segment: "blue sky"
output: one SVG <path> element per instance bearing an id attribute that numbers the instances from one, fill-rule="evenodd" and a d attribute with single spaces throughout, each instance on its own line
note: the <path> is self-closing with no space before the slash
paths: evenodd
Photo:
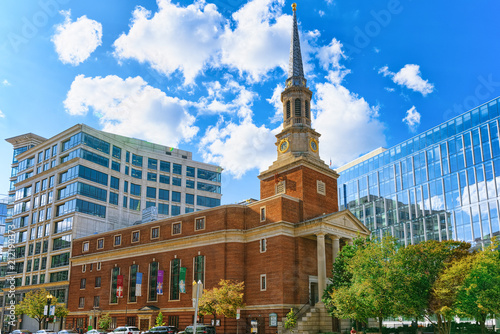
<path id="1" fill-rule="evenodd" d="M 275 0 L 153 1 L 99 0 L 53 0 L 25 1 L 4 0 L 0 5 L 0 157 L 0 194 L 8 192 L 12 146 L 3 139 L 30 132 L 49 138 L 77 123 L 83 123 L 99 129 L 192 151 L 194 159 L 223 166 L 223 204 L 233 203 L 250 197 L 259 198 L 259 183 L 256 176 L 276 158 L 275 135 L 281 128 L 279 95 L 286 81 L 292 17 L 291 1 Z M 313 127 L 320 133 L 320 154 L 324 161 L 339 166 L 380 146 L 389 147 L 478 105 L 500 95 L 499 37 L 500 29 L 500 3 L 494 0 L 453 2 L 396 0 L 331 0 L 313 1 L 297 0 L 297 10 L 305 72 L 312 94 Z"/>

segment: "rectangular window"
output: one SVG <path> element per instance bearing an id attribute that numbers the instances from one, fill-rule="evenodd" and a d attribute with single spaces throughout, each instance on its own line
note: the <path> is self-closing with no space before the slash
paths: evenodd
<path id="1" fill-rule="evenodd" d="M 100 296 L 94 296 L 94 305 L 92 306 L 96 307 L 99 307 L 100 303 Z"/>
<path id="2" fill-rule="evenodd" d="M 169 205 L 167 204 L 159 203 L 158 206 L 158 214 L 167 215 L 169 215 Z"/>
<path id="3" fill-rule="evenodd" d="M 202 196 L 197 195 L 197 205 L 201 206 L 210 207 L 215 207 L 220 205 L 220 199 Z"/>
<path id="4" fill-rule="evenodd" d="M 103 249 L 104 247 L 104 238 L 101 238 L 97 240 L 97 249 Z"/>
<path id="5" fill-rule="evenodd" d="M 170 300 L 179 300 L 179 285 L 180 263 L 180 259 L 173 259 L 171 262 L 170 286 Z"/>
<path id="6" fill-rule="evenodd" d="M 178 223 L 173 223 L 172 226 L 172 235 L 176 235 L 181 234 L 181 228 L 182 230 L 181 223 L 182 222 L 176 222 Z"/>
<path id="7" fill-rule="evenodd" d="M 109 195 L 109 203 L 114 205 L 118 205 L 118 203 L 119 195 L 116 193 L 110 192 Z"/>
<path id="8" fill-rule="evenodd" d="M 194 205 L 194 195 L 192 194 L 185 194 L 185 200 L 186 204 L 189 204 Z"/>
<path id="9" fill-rule="evenodd" d="M 114 238 L 114 246 L 120 246 L 121 244 L 121 235 L 115 235 Z"/>
<path id="10" fill-rule="evenodd" d="M 265 207 L 261 207 L 260 210 L 260 221 L 263 222 L 266 220 L 266 209 Z"/>
<path id="11" fill-rule="evenodd" d="M 114 189 L 119 190 L 119 183 L 120 183 L 118 178 L 111 176 L 110 183 L 110 187 Z"/>
<path id="12" fill-rule="evenodd" d="M 144 157 L 133 154 L 132 155 L 132 165 L 140 167 L 144 166 L 143 165 L 143 158 Z"/>
<path id="13" fill-rule="evenodd" d="M 135 199 L 131 198 L 130 197 L 129 204 L 129 208 L 132 210 L 140 211 L 141 209 L 140 203 L 141 204 L 140 200 Z"/>
<path id="14" fill-rule="evenodd" d="M 51 268 L 55 268 L 69 265 L 69 252 L 67 253 L 65 253 L 57 255 L 52 256 L 51 261 Z"/>
<path id="15" fill-rule="evenodd" d="M 160 171 L 170 173 L 170 162 L 162 161 L 160 161 Z"/>
<path id="16" fill-rule="evenodd" d="M 157 197 L 161 200 L 165 200 L 168 201 L 169 199 L 169 191 L 164 189 L 159 189 L 159 197 Z"/>
<path id="17" fill-rule="evenodd" d="M 182 184 L 182 180 L 181 178 L 173 177 L 172 180 L 172 185 L 179 186 L 179 188 Z"/>
<path id="18" fill-rule="evenodd" d="M 132 234 L 132 243 L 137 242 L 139 242 L 140 238 L 140 231 L 133 231 Z"/>
<path id="19" fill-rule="evenodd" d="M 150 169 L 157 170 L 158 166 L 158 160 L 156 159 L 148 158 L 148 169 Z"/>
<path id="20" fill-rule="evenodd" d="M 80 289 L 85 289 L 86 287 L 86 278 L 82 278 L 80 282 Z"/>
<path id="21" fill-rule="evenodd" d="M 262 253 L 267 251 L 267 239 L 261 239 L 260 242 L 260 252 Z"/>
<path id="22" fill-rule="evenodd" d="M 85 272 L 86 272 L 86 264 L 83 264 L 81 268 L 82 268 L 82 273 Z"/>
<path id="23" fill-rule="evenodd" d="M 131 183 L 130 186 L 130 193 L 133 195 L 137 196 L 141 196 L 141 185 L 139 185 Z"/>
<path id="24" fill-rule="evenodd" d="M 89 250 L 89 242 L 87 241 L 88 242 L 83 242 L 82 251 L 84 252 L 88 252 Z"/>
<path id="25" fill-rule="evenodd" d="M 172 205 L 171 208 L 171 215 L 174 216 L 180 215 L 180 211 L 181 207 L 180 206 Z"/>
<path id="26" fill-rule="evenodd" d="M 186 180 L 186 188 L 194 189 L 195 185 L 195 182 L 192 180 Z"/>
<path id="27" fill-rule="evenodd" d="M 97 276 L 96 278 L 95 276 L 95 287 L 97 288 L 101 287 L 101 276 Z"/>
<path id="28" fill-rule="evenodd" d="M 173 174 L 182 175 L 182 165 L 178 164 L 173 163 L 173 168 L 172 172 Z"/>
<path id="29" fill-rule="evenodd" d="M 266 291 L 267 287 L 266 276 L 266 274 L 262 274 L 261 276 L 260 274 L 260 290 L 262 291 Z"/>
<path id="30" fill-rule="evenodd" d="M 112 161 L 111 165 L 111 169 L 116 171 L 119 172 L 120 172 L 120 167 L 121 169 L 120 163 L 115 161 Z"/>
<path id="31" fill-rule="evenodd" d="M 130 266 L 129 279 L 129 290 L 128 301 L 131 302 L 135 302 L 137 301 L 136 292 L 136 288 L 137 276 L 138 268 L 139 266 L 134 264 Z"/>
<path id="32" fill-rule="evenodd" d="M 123 207 L 126 208 L 127 208 L 128 198 L 127 196 L 123 196 Z"/>
<path id="33" fill-rule="evenodd" d="M 115 304 L 118 302 L 116 294 L 117 290 L 117 284 L 118 276 L 120 273 L 120 268 L 118 267 L 113 267 L 111 273 L 111 284 L 110 295 L 110 299 L 109 303 L 111 304 Z"/>
<path id="34" fill-rule="evenodd" d="M 112 156 L 117 159 L 120 160 L 121 160 L 121 148 L 114 146 L 113 145 L 112 152 Z"/>
<path id="35" fill-rule="evenodd" d="M 85 298 L 84 297 L 80 297 L 79 300 L 79 306 L 77 307 L 81 308 L 84 308 L 85 300 Z"/>
<path id="36" fill-rule="evenodd" d="M 169 176 L 160 174 L 159 182 L 165 184 L 170 184 L 170 178 Z"/>
<path id="37" fill-rule="evenodd" d="M 143 171 L 132 168 L 131 171 L 131 176 L 138 179 L 142 179 L 142 172 Z"/>
<path id="38" fill-rule="evenodd" d="M 195 229 L 196 231 L 200 230 L 204 230 L 205 228 L 205 217 L 195 218 Z"/>
<path id="39" fill-rule="evenodd" d="M 151 228 L 151 239 L 155 239 L 159 238 L 159 227 L 155 227 Z"/>
<path id="40" fill-rule="evenodd" d="M 194 281 L 196 282 L 200 281 L 204 284 L 204 276 L 205 260 L 205 256 L 201 255 L 194 257 Z"/>
<path id="41" fill-rule="evenodd" d="M 176 202 L 180 203 L 181 201 L 181 194 L 180 192 L 172 191 L 172 202 Z"/>
<path id="42" fill-rule="evenodd" d="M 195 168 L 193 167 L 187 166 L 186 169 L 186 176 L 191 177 L 195 177 Z"/>
<path id="43" fill-rule="evenodd" d="M 156 188 L 151 187 L 147 187 L 146 197 L 149 198 L 157 199 L 156 198 Z"/>
<path id="44" fill-rule="evenodd" d="M 151 262 L 149 266 L 149 276 L 148 297 L 148 301 L 156 301 L 157 299 L 157 284 L 158 266 L 158 262 Z"/>
<path id="45" fill-rule="evenodd" d="M 157 182 L 157 174 L 155 173 L 148 172 L 147 175 L 147 179 L 148 181 Z"/>

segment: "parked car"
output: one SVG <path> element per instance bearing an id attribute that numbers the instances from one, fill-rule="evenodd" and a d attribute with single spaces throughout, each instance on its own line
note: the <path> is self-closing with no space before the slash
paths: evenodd
<path id="1" fill-rule="evenodd" d="M 141 334 L 141 332 L 138 327 L 132 326 L 120 326 L 122 327 L 118 327 L 113 330 L 113 333 L 120 334 Z"/>
<path id="2" fill-rule="evenodd" d="M 52 330 L 46 329 L 41 329 L 43 330 L 39 330 L 35 333 L 38 334 L 56 334 L 58 333 Z"/>
<path id="3" fill-rule="evenodd" d="M 66 330 L 62 330 L 57 333 L 59 334 L 78 334 L 78 332 L 74 330 L 70 330 L 64 329 Z"/>
<path id="4" fill-rule="evenodd" d="M 196 329 L 196 333 L 199 334 L 216 334 L 216 330 L 214 326 L 203 324 L 197 324 Z M 193 326 L 187 326 L 185 329 L 185 334 L 193 334 Z"/>
<path id="5" fill-rule="evenodd" d="M 102 330 L 93 329 L 89 331 L 84 334 L 107 334 L 107 332 L 103 330 Z"/>
<path id="6" fill-rule="evenodd" d="M 152 328 L 147 331 L 144 331 L 143 334 L 176 334 L 178 333 L 178 329 L 176 327 L 172 326 L 157 326 Z"/>
<path id="7" fill-rule="evenodd" d="M 22 329 L 18 329 L 13 331 L 12 330 L 11 334 L 32 334 L 32 332 L 28 330 Z"/>

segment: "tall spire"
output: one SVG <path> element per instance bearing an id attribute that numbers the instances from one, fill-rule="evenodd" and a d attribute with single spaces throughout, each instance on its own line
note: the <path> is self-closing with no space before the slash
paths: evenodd
<path id="1" fill-rule="evenodd" d="M 298 29 L 296 14 L 296 3 L 292 3 L 293 15 L 293 26 L 292 31 L 290 51 L 289 62 L 288 78 L 286 81 L 286 86 L 299 86 L 304 87 L 306 86 L 306 82 L 303 71 L 303 66 L 300 47 L 300 43 Z"/>

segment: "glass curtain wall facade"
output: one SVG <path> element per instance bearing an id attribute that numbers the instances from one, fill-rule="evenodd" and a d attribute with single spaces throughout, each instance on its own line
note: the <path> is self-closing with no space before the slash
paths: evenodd
<path id="1" fill-rule="evenodd" d="M 348 209 L 376 235 L 381 237 L 388 234 L 394 236 L 404 245 L 414 244 L 427 240 L 446 240 L 451 239 L 471 242 L 476 248 L 488 243 L 491 237 L 499 235 L 500 228 L 498 215 L 500 194 L 499 99 L 495 99 L 414 137 L 379 154 L 337 170 L 340 174 L 338 183 L 339 189 L 339 205 L 341 209 Z"/>

